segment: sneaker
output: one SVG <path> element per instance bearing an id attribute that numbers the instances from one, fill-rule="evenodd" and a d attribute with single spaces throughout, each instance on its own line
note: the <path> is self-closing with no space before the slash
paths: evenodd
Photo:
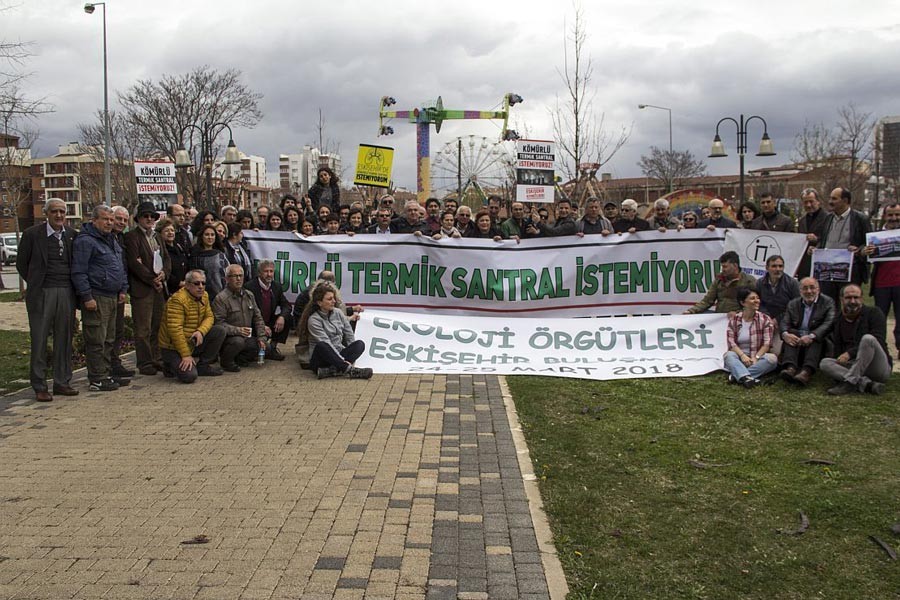
<path id="1" fill-rule="evenodd" d="M 885 385 L 882 383 L 874 381 L 870 381 L 865 388 L 865 392 L 869 394 L 876 395 L 880 395 L 883 393 Z"/>
<path id="2" fill-rule="evenodd" d="M 853 385 L 845 381 L 843 381 L 838 384 L 828 389 L 827 392 L 830 395 L 836 396 L 853 394 L 857 392 L 856 386 Z"/>
<path id="3" fill-rule="evenodd" d="M 89 391 L 102 391 L 100 392 L 113 391 L 118 390 L 120 386 L 111 378 L 107 378 L 96 382 L 92 381 L 89 384 Z"/>
<path id="4" fill-rule="evenodd" d="M 136 372 L 133 370 L 125 368 L 123 365 L 119 364 L 120 365 L 113 366 L 111 370 L 110 375 L 115 378 L 131 378 L 135 376 Z"/>
<path id="5" fill-rule="evenodd" d="M 757 380 L 756 380 L 749 376 L 745 376 L 740 380 L 740 384 L 746 389 L 750 389 L 754 388 L 758 384 Z"/>
<path id="6" fill-rule="evenodd" d="M 283 361 L 285 358 L 283 354 L 276 348 L 271 348 L 266 353 L 265 358 L 268 360 Z"/>
<path id="7" fill-rule="evenodd" d="M 120 387 L 125 387 L 129 385 L 130 385 L 131 381 L 130 379 L 118 377 L 111 377 L 110 379 L 114 382 Z"/>
<path id="8" fill-rule="evenodd" d="M 219 368 L 208 364 L 206 365 L 198 365 L 197 370 L 199 376 L 219 376 L 223 375 L 223 371 Z"/>
<path id="9" fill-rule="evenodd" d="M 337 370 L 333 367 L 327 367 L 323 368 L 317 368 L 317 378 L 320 379 L 328 378 L 337 376 L 339 374 Z"/>
<path id="10" fill-rule="evenodd" d="M 737 383 L 737 379 L 731 374 L 730 373 L 727 377 L 727 383 L 730 384 L 735 384 Z"/>
<path id="11" fill-rule="evenodd" d="M 347 378 L 356 379 L 370 379 L 373 374 L 373 370 L 370 368 L 359 368 L 351 366 L 347 370 L 344 374 Z"/>
<path id="12" fill-rule="evenodd" d="M 239 372 L 241 371 L 241 367 L 236 364 L 232 364 L 228 365 L 222 364 L 221 368 L 225 371 L 230 372 Z"/>

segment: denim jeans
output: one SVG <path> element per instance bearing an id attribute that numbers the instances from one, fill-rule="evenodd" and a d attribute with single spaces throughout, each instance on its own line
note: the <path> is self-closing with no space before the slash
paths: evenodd
<path id="1" fill-rule="evenodd" d="M 724 356 L 725 368 L 735 379 L 739 381 L 748 376 L 754 379 L 758 379 L 775 369 L 777 365 L 777 359 L 774 354 L 768 353 L 749 367 L 746 366 L 735 352 L 729 351 Z"/>

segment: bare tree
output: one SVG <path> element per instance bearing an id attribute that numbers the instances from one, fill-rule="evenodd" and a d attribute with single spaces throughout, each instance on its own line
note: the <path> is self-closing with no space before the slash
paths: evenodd
<path id="1" fill-rule="evenodd" d="M 263 96 L 251 90 L 241 81 L 242 75 L 236 68 L 221 72 L 206 66 L 201 66 L 182 76 L 164 76 L 157 82 L 148 79 L 139 81 L 125 92 L 117 94 L 127 120 L 146 141 L 151 151 L 173 159 L 176 151 L 183 143 L 192 156 L 200 156 L 201 138 L 195 130 L 188 130 L 182 138 L 182 130 L 189 125 L 225 123 L 231 126 L 254 127 L 262 117 L 258 104 Z M 197 205 L 205 193 L 204 165 L 182 177 L 182 185 Z M 216 143 L 212 149 L 213 164 L 222 146 Z"/>
<path id="2" fill-rule="evenodd" d="M 865 173 L 860 173 L 860 164 L 867 162 L 872 152 L 872 146 L 870 142 L 875 123 L 872 113 L 861 111 L 851 102 L 838 109 L 837 135 L 842 153 L 850 157 L 847 173 L 847 187 L 854 191 L 865 183 Z"/>
<path id="3" fill-rule="evenodd" d="M 839 141 L 834 131 L 822 122 L 813 123 L 807 120 L 803 128 L 794 138 L 794 147 L 792 155 L 793 162 L 804 163 L 814 168 L 821 167 L 831 163 L 833 159 L 839 152 Z"/>
<path id="4" fill-rule="evenodd" d="M 574 23 L 566 38 L 563 67 L 557 70 L 565 86 L 564 96 L 561 101 L 558 95 L 555 105 L 550 111 L 555 141 L 562 158 L 560 164 L 565 177 L 576 180 L 574 197 L 579 197 L 580 176 L 582 167 L 593 163 L 593 172 L 608 162 L 627 141 L 631 130 L 624 127 L 614 133 L 605 128 L 605 112 L 595 112 L 594 103 L 596 92 L 592 87 L 593 63 L 589 51 L 586 47 L 587 29 L 582 8 L 576 3 Z"/>
<path id="5" fill-rule="evenodd" d="M 318 145 L 316 146 L 321 154 L 340 154 L 340 144 L 327 137 L 326 132 L 326 121 L 322 109 L 318 108 L 318 120 L 316 126 Z M 339 180 L 342 179 L 342 175 L 343 169 L 340 169 L 336 174 Z"/>
<path id="6" fill-rule="evenodd" d="M 651 146 L 649 155 L 642 155 L 638 164 L 645 176 L 656 179 L 664 183 L 667 189 L 673 189 L 682 185 L 683 181 L 690 178 L 704 176 L 706 172 L 706 165 L 701 159 L 697 159 L 689 150 L 681 151 L 671 151 L 663 150 L 655 146 Z"/>
<path id="7" fill-rule="evenodd" d="M 137 129 L 121 112 L 111 111 L 109 115 L 111 176 L 112 194 L 118 203 L 131 209 L 137 204 L 137 196 L 134 172 L 132 166 L 135 160 L 152 157 L 156 154 Z M 102 110 L 98 110 L 92 123 L 81 123 L 76 126 L 79 132 L 79 149 L 99 161 L 104 160 L 104 119 Z"/>

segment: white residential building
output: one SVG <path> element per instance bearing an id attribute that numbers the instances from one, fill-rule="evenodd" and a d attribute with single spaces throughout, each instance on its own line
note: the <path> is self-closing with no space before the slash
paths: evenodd
<path id="1" fill-rule="evenodd" d="M 263 157 L 252 155 L 247 155 L 240 151 L 241 164 L 227 165 L 219 164 L 214 171 L 214 176 L 228 180 L 240 180 L 254 186 L 267 187 L 266 165 L 266 161 Z"/>
<path id="2" fill-rule="evenodd" d="M 317 170 L 321 167 L 330 167 L 340 178 L 341 170 L 341 159 L 339 154 L 333 153 L 329 154 L 321 153 L 318 149 L 307 145 L 303 147 L 302 152 L 295 154 L 279 154 L 279 170 L 280 186 L 283 191 L 301 195 L 306 193 L 311 185 L 315 182 Z"/>

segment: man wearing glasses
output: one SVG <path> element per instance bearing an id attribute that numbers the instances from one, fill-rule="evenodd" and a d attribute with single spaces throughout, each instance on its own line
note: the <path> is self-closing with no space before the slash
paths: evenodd
<path id="1" fill-rule="evenodd" d="M 244 289 L 244 272 L 240 265 L 229 265 L 226 270 L 226 289 L 218 293 L 212 304 L 212 308 L 216 323 L 224 329 L 226 336 L 220 350 L 220 366 L 226 371 L 239 373 L 241 366 L 247 366 L 256 357 L 259 350 L 266 350 L 266 325 L 252 291 Z"/>
<path id="2" fill-rule="evenodd" d="M 21 239 L 16 264 L 17 271 L 27 284 L 25 300 L 28 317 L 31 342 L 30 377 L 37 401 L 47 402 L 53 399 L 46 382 L 46 352 L 48 337 L 53 336 L 53 393 L 72 397 L 79 393 L 70 386 L 72 374 L 72 348 L 75 302 L 71 279 L 72 242 L 77 232 L 66 225 L 66 206 L 63 200 L 56 198 L 46 200 L 44 211 L 47 221 L 26 229 Z"/>
<path id="3" fill-rule="evenodd" d="M 158 214 L 153 203 L 143 202 L 138 206 L 135 216 L 136 226 L 124 235 L 126 261 L 128 266 L 129 283 L 134 331 L 136 362 L 139 372 L 143 375 L 152 376 L 162 369 L 161 355 L 158 344 L 158 335 L 165 299 L 164 284 L 171 271 L 171 263 L 164 244 L 155 230 L 155 224 L 158 219 Z"/>
<path id="4" fill-rule="evenodd" d="M 650 227 L 648 222 L 642 219 L 637 216 L 637 204 L 635 200 L 631 199 L 627 199 L 622 202 L 621 209 L 621 217 L 613 223 L 614 231 L 618 233 L 623 233 L 625 232 L 632 233 L 649 230 Z"/>
<path id="5" fill-rule="evenodd" d="M 365 230 L 369 234 L 390 235 L 393 233 L 391 226 L 392 214 L 390 208 L 382 207 L 377 210 L 375 223 Z"/>
<path id="6" fill-rule="evenodd" d="M 736 228 L 737 224 L 723 214 L 724 208 L 724 201 L 718 198 L 715 198 L 709 201 L 708 206 L 710 215 L 708 219 L 699 220 L 698 227 L 713 230 L 717 228 Z"/>
<path id="7" fill-rule="evenodd" d="M 166 304 L 159 331 L 159 342 L 163 363 L 163 372 L 166 377 L 176 377 L 181 383 L 192 383 L 200 376 L 222 376 L 222 370 L 210 364 L 217 358 L 225 337 L 225 328 L 215 324 L 215 320 L 208 296 L 205 290 L 206 276 L 202 270 L 190 270 L 185 277 L 185 286 L 173 294 Z"/>

